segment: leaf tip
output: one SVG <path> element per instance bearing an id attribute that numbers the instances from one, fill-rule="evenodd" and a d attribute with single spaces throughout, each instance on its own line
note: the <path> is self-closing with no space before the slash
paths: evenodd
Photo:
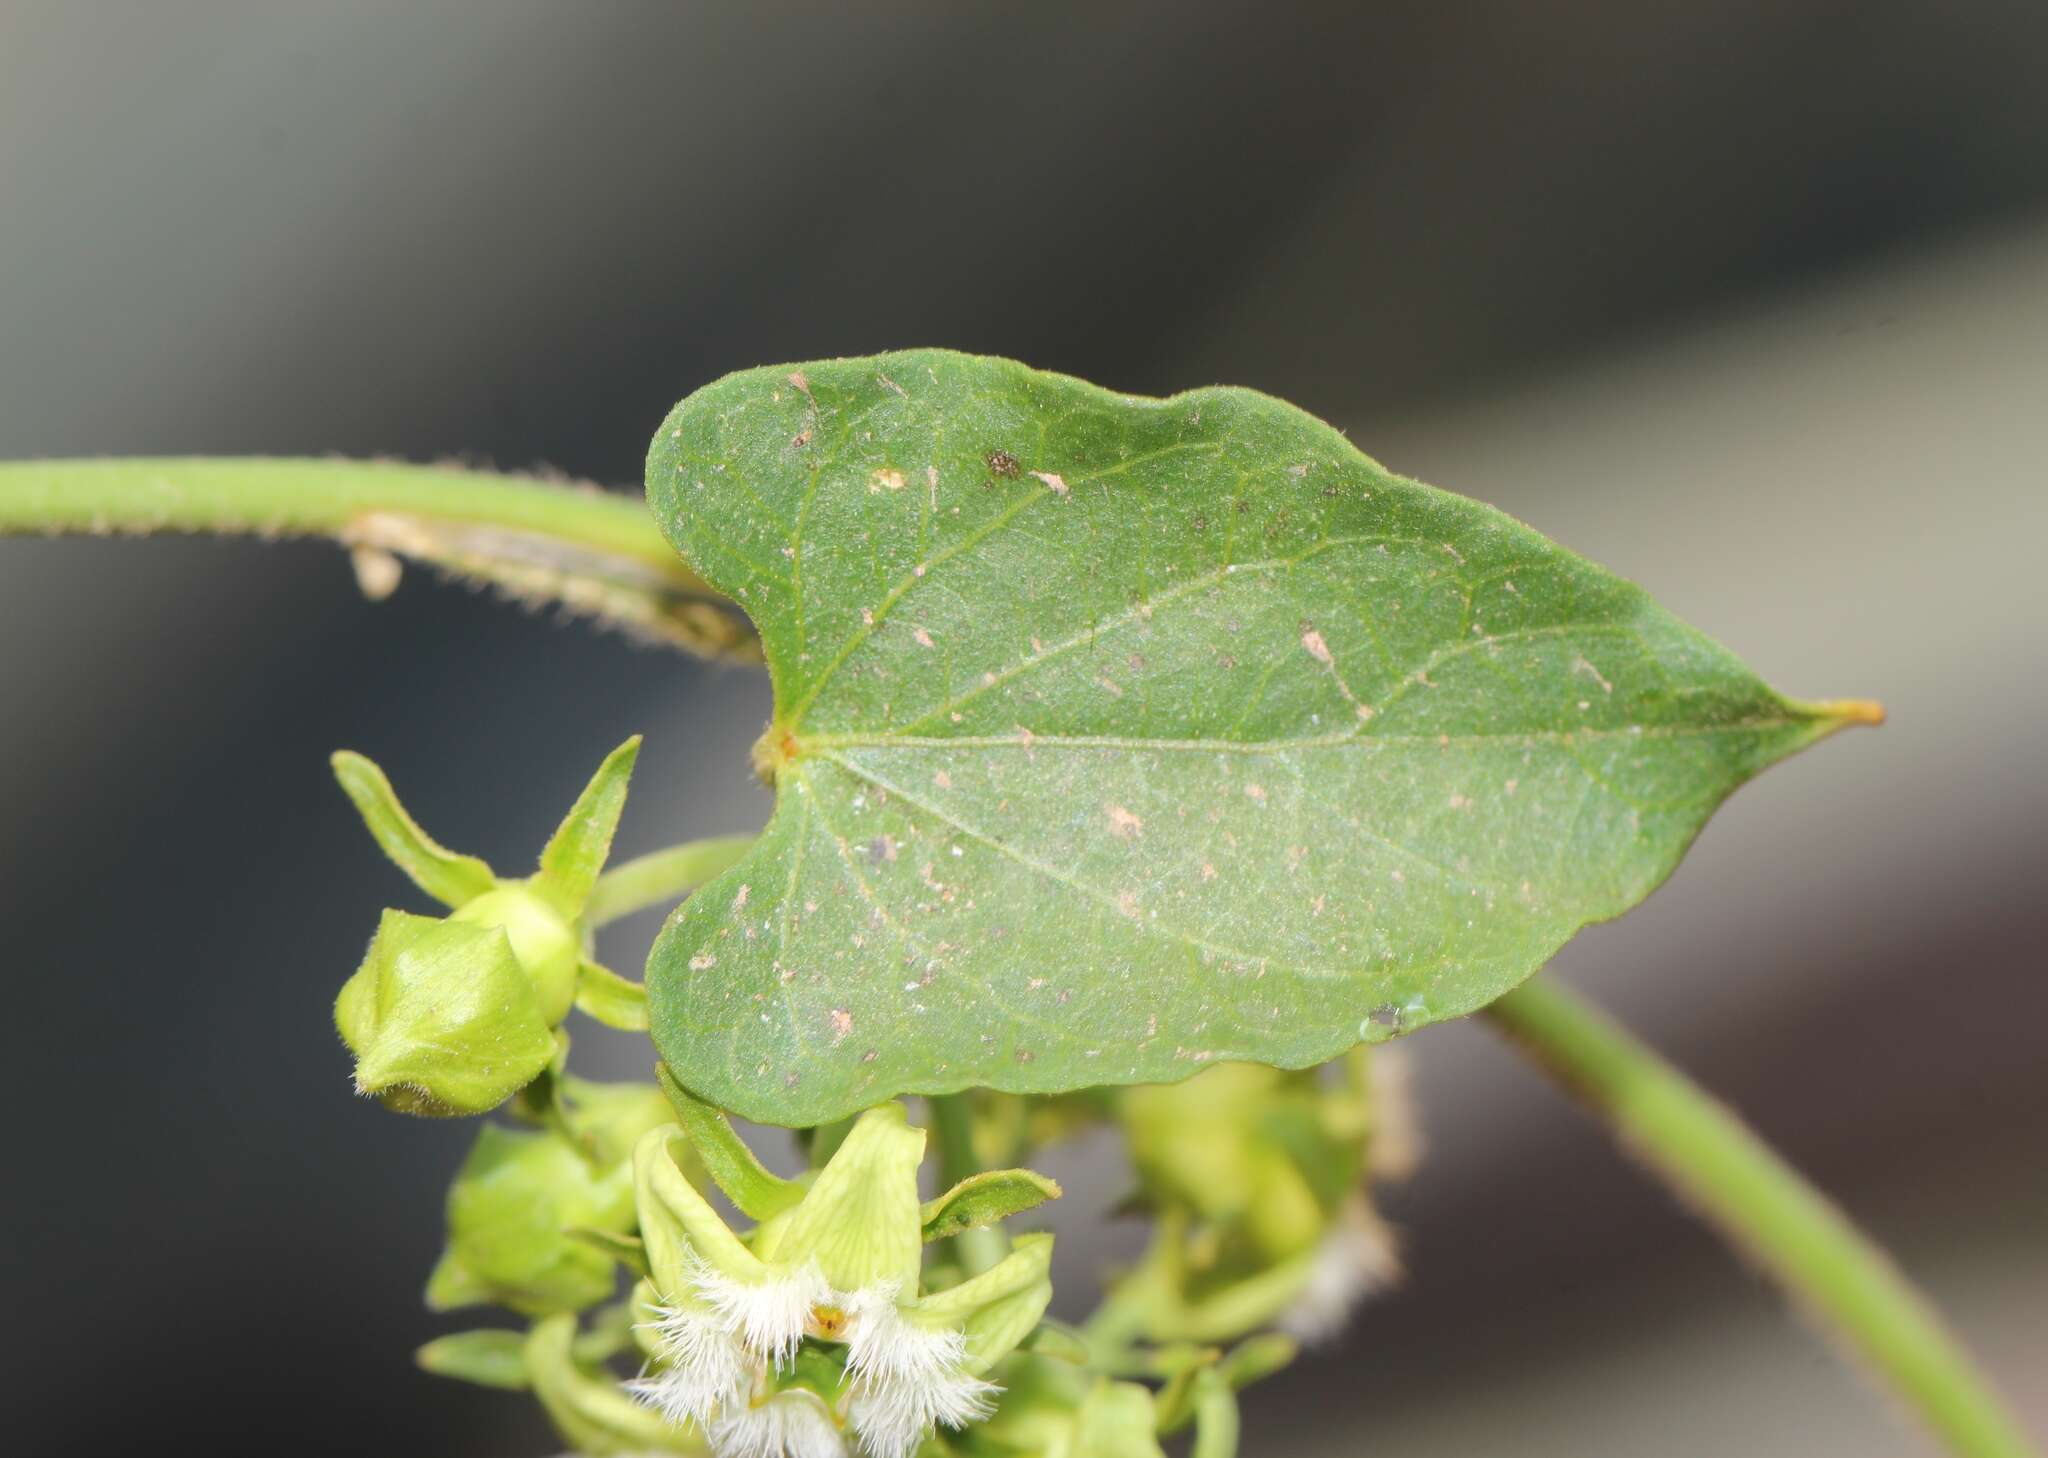
<path id="1" fill-rule="evenodd" d="M 1883 705 L 1875 700 L 1859 699 L 1840 699 L 1817 702 L 1809 706 L 1818 717 L 1832 721 L 1832 727 L 1879 727 L 1887 721 L 1887 712 Z"/>

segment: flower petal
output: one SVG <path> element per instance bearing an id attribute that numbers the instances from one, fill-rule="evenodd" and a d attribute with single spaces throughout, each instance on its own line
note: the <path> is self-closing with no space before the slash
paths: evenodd
<path id="1" fill-rule="evenodd" d="M 759 1403 L 739 1402 L 711 1423 L 707 1429 L 717 1458 L 848 1458 L 847 1444 L 821 1397 L 801 1388 L 776 1392 Z"/>
<path id="2" fill-rule="evenodd" d="M 749 1353 L 713 1312 L 698 1307 L 658 1307 L 654 1333 L 663 1365 L 651 1375 L 629 1381 L 625 1388 L 643 1403 L 658 1410 L 670 1422 L 692 1421 L 703 1427 L 728 1405 L 743 1403 L 754 1365 Z"/>
<path id="3" fill-rule="evenodd" d="M 634 1150 L 635 1189 L 640 1223 L 652 1275 L 665 1303 L 686 1304 L 695 1285 L 693 1265 L 707 1266 L 736 1281 L 762 1281 L 770 1272 L 734 1234 L 678 1167 L 672 1146 L 683 1137 L 677 1125 L 664 1125 L 643 1135 Z"/>
<path id="4" fill-rule="evenodd" d="M 852 1292 L 892 1283 L 900 1290 L 916 1291 L 923 1247 L 921 1209 L 916 1182 L 925 1144 L 925 1131 L 908 1126 L 902 1105 L 892 1102 L 864 1112 L 819 1175 L 763 1258 L 788 1267 L 813 1262 L 835 1290 Z"/>
<path id="5" fill-rule="evenodd" d="M 996 1386 L 965 1370 L 966 1336 L 957 1327 L 932 1325 L 907 1319 L 896 1304 L 893 1290 L 887 1286 L 856 1293 L 847 1302 L 849 1315 L 847 1373 L 854 1395 L 849 1411 L 855 1429 L 871 1458 L 909 1458 L 936 1423 L 955 1429 L 990 1415 Z"/>

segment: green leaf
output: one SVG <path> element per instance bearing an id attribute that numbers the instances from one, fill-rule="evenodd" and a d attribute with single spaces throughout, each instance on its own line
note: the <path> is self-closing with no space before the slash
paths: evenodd
<path id="1" fill-rule="evenodd" d="M 763 1222 L 799 1204 L 807 1188 L 804 1183 L 779 1177 L 767 1169 L 732 1129 L 723 1113 L 691 1095 L 674 1077 L 665 1064 L 657 1064 L 657 1079 L 711 1179 L 744 1215 Z"/>
<path id="2" fill-rule="evenodd" d="M 425 1344 L 416 1351 L 415 1360 L 422 1369 L 433 1374 L 507 1390 L 523 1390 L 529 1385 L 523 1353 L 527 1334 L 508 1330 L 475 1330 L 448 1335 Z"/>
<path id="3" fill-rule="evenodd" d="M 1051 1179 L 1024 1168 L 982 1172 L 960 1181 L 945 1193 L 923 1205 L 921 1213 L 924 1241 L 931 1242 L 971 1229 L 994 1225 L 1005 1218 L 1062 1196 L 1061 1186 Z"/>
<path id="4" fill-rule="evenodd" d="M 702 1097 L 758 1121 L 814 1124 L 892 1095 L 985 1085 L 1020 1092 L 1178 1079 L 1218 1059 L 1298 1067 L 1479 1008 L 1536 970 L 1582 925 L 1622 914 L 1666 877 L 1715 806 L 1749 776 L 1876 708 L 1791 702 L 1634 587 L 1486 506 L 1392 475 L 1301 410 L 1241 388 L 1142 400 L 995 359 L 925 351 L 734 374 L 683 401 L 653 441 L 648 495 L 662 528 L 693 568 L 747 609 L 761 632 L 777 708 L 755 758 L 777 787 L 776 813 L 753 851 L 670 920 L 648 965 L 652 1033 L 675 1075 Z"/>
<path id="5" fill-rule="evenodd" d="M 557 901 L 566 915 L 576 916 L 587 902 L 610 851 L 611 844 L 623 810 L 642 738 L 636 734 L 606 757 L 543 851 L 536 883 Z"/>
<path id="6" fill-rule="evenodd" d="M 583 959 L 579 966 L 575 1006 L 593 1019 L 613 1028 L 628 1031 L 646 1031 L 648 1024 L 645 989 L 642 985 L 628 980 L 589 959 Z"/>
<path id="7" fill-rule="evenodd" d="M 425 892 L 449 907 L 457 907 L 492 890 L 498 882 L 488 865 L 476 857 L 451 852 L 432 839 L 403 808 L 383 770 L 362 754 L 344 750 L 331 755 L 333 771 L 383 852 Z"/>

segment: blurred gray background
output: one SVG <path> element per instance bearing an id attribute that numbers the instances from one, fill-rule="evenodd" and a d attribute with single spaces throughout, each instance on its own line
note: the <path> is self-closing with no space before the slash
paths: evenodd
<path id="1" fill-rule="evenodd" d="M 1393 467 L 1497 504 L 1640 581 L 1794 694 L 1882 697 L 1894 721 L 1793 762 L 1736 797 L 1665 891 L 1568 948 L 1559 968 L 1701 1074 L 1899 1251 L 2048 1435 L 2048 752 L 2048 85 L 2048 8 L 2034 1 L 1031 6 L 0 2 L 0 455 L 206 451 L 472 456 L 632 484 L 650 428 L 681 395 L 737 366 L 925 343 L 1004 353 L 1138 392 L 1243 382 L 1299 400 Z M 760 824 L 744 750 L 767 713 L 766 685 L 410 578 L 391 602 L 365 604 L 339 554 L 312 544 L 0 541 L 0 944 L 13 1000 L 0 1024 L 10 1118 L 0 1237 L 0 1426 L 15 1453 L 102 1454 L 147 1440 L 224 1454 L 551 1451 L 523 1402 L 417 1375 L 410 1348 L 444 1328 L 417 1299 L 467 1128 L 397 1120 L 353 1101 L 327 1009 L 383 904 L 405 898 L 326 775 L 331 747 L 371 752 L 433 831 L 508 868 L 525 862 L 603 752 L 635 729 L 649 735 L 622 849 Z M 1407 1233 L 1409 1283 L 1250 1403 L 1248 1455 L 1928 1454 L 1766 1291 L 1478 1026 L 1412 1039 L 1430 1158 L 1388 1205 Z M 1112 1196 L 1097 1147 L 1064 1158 L 1081 1180 L 1061 1260 L 1069 1289 L 1105 1257 L 1084 1216 Z M 653 927 L 642 917 L 605 949 L 631 966 Z M 587 1037 L 618 1072 L 641 1071 L 637 1048 Z"/>

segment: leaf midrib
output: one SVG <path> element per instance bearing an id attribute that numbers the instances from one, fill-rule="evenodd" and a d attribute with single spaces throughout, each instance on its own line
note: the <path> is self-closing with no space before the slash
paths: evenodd
<path id="1" fill-rule="evenodd" d="M 1015 863 L 1125 918 L 1138 932 L 1157 935 L 1233 961 L 1292 970 L 1322 982 L 1359 975 L 1361 967 L 1323 967 L 1229 947 L 1155 919 L 1149 921 L 1128 917 L 1113 898 L 1050 864 L 1041 861 L 882 776 L 836 757 L 827 760 L 855 780 L 868 783 L 995 851 Z M 1504 894 L 1504 887 L 1466 877 L 1379 832 L 1366 829 L 1365 833 L 1392 851 L 1435 874 L 1447 884 L 1478 893 Z M 818 786 L 806 778 L 807 798 L 816 799 Z M 848 872 L 863 881 L 848 861 Z M 874 895 L 862 882 L 863 896 Z"/>
<path id="2" fill-rule="evenodd" d="M 1677 739 L 1741 733 L 1763 733 L 1809 723 L 1812 715 L 1790 709 L 1782 714 L 1750 716 L 1717 724 L 1636 725 L 1473 734 L 1350 732 L 1323 736 L 1257 741 L 1199 738 L 1068 735 L 1028 732 L 1006 735 L 918 736 L 892 734 L 835 733 L 807 736 L 797 741 L 800 753 L 835 758 L 831 751 L 858 748 L 1154 750 L 1163 752 L 1279 754 L 1357 744 L 1362 746 L 1472 748 L 1554 745 L 1564 746 L 1614 739 Z"/>

